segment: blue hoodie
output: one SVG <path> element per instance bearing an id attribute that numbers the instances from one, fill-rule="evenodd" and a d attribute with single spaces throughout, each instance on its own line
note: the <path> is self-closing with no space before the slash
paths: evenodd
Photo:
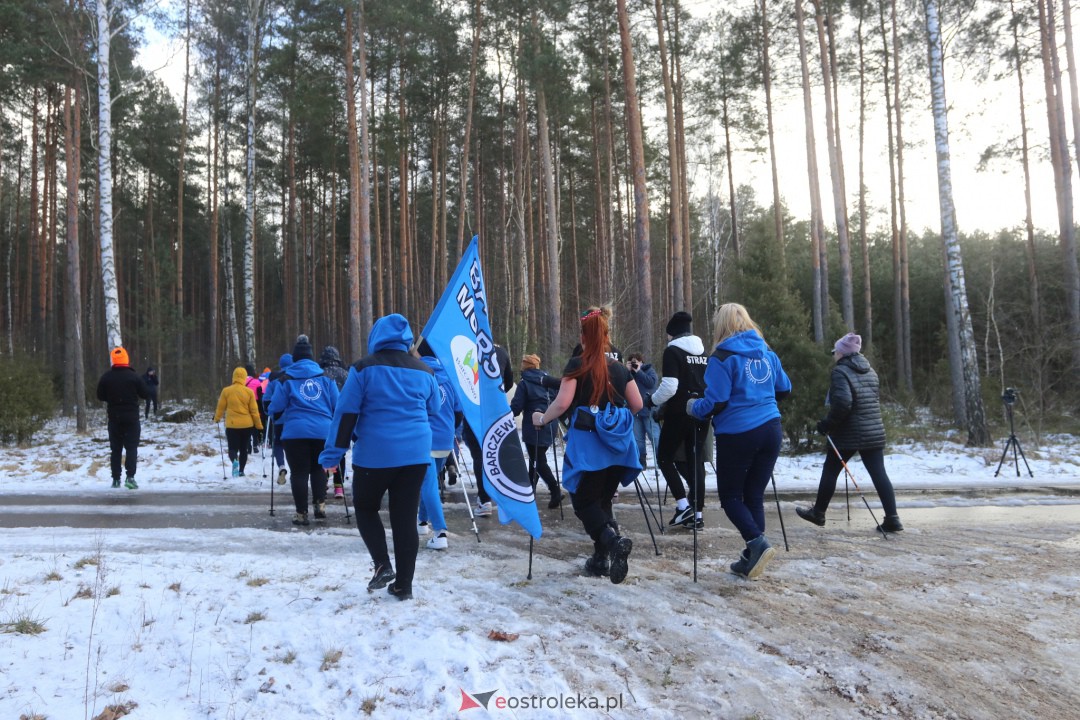
<path id="1" fill-rule="evenodd" d="M 263 403 L 264 407 L 269 408 L 275 390 L 280 385 L 279 381 L 293 363 L 293 359 L 291 353 L 286 353 L 280 356 L 279 363 L 279 370 L 271 373 L 268 383 L 263 395 Z"/>
<path id="2" fill-rule="evenodd" d="M 718 344 L 707 362 L 704 397 L 696 400 L 693 406 L 693 413 L 699 420 L 711 416 L 715 434 L 736 434 L 754 429 L 773 419 L 780 417 L 776 396 L 786 396 L 791 390 L 791 382 L 782 367 L 779 359 L 755 330 L 749 330 L 732 335 Z"/>
<path id="3" fill-rule="evenodd" d="M 452 451 L 454 446 L 456 418 L 463 412 L 460 402 L 449 377 L 440 361 L 436 357 L 424 356 L 420 359 L 433 371 L 439 388 L 441 401 L 440 411 L 436 417 L 432 419 L 431 427 L 432 431 L 432 442 L 431 451 Z"/>
<path id="4" fill-rule="evenodd" d="M 368 337 L 369 354 L 351 367 L 334 413 L 320 460 L 322 467 L 336 467 L 355 436 L 352 464 L 359 467 L 382 468 L 427 464 L 432 450 L 432 428 L 440 411 L 441 401 L 439 388 L 432 368 L 407 352 L 414 338 L 406 319 L 398 313 L 379 318 L 375 323 Z"/>
<path id="5" fill-rule="evenodd" d="M 322 369 L 312 359 L 303 359 L 290 365 L 287 371 L 279 380 L 268 409 L 275 422 L 283 426 L 282 439 L 322 439 L 326 437 L 339 395 L 336 383 L 330 378 L 324 375 Z"/>

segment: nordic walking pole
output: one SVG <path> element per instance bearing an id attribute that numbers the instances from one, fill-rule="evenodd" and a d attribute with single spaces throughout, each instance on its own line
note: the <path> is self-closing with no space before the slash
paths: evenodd
<path id="1" fill-rule="evenodd" d="M 473 512 L 470 499 L 468 498 L 467 489 L 464 482 L 460 482 L 470 519 L 478 544 L 481 543 L 480 537 Z M 455 440 L 455 449 L 457 452 L 457 457 L 459 466 L 459 470 L 463 470 L 467 471 L 460 451 Z"/>
<path id="2" fill-rule="evenodd" d="M 634 482 L 642 509 L 654 548 L 657 557 L 661 555 L 653 530 L 652 524 L 646 511 L 641 486 L 636 476 L 635 475 Z"/>
<path id="3" fill-rule="evenodd" d="M 849 523 L 851 519 L 850 510 L 850 503 L 849 490 L 848 475 L 849 474 L 845 473 L 845 499 L 847 516 L 847 520 Z M 832 443 L 831 438 L 830 438 L 829 442 Z"/>
<path id="4" fill-rule="evenodd" d="M 552 448 L 554 470 L 557 483 L 560 489 L 560 501 L 559 505 L 560 515 L 560 521 L 565 519 L 563 507 L 563 497 L 566 493 L 563 490 L 563 486 L 561 482 L 560 471 L 560 467 L 557 449 L 557 444 L 558 440 L 561 436 L 561 426 L 557 425 L 552 432 L 552 441 L 551 450 Z M 565 457 L 565 449 L 564 451 L 564 459 Z"/>
<path id="5" fill-rule="evenodd" d="M 350 524 L 351 519 L 347 500 L 343 491 L 342 496 L 343 505 L 346 512 L 346 516 L 345 521 Z M 335 468 L 333 472 L 330 473 L 330 481 L 333 482 L 333 476 L 338 472 L 338 468 Z"/>
<path id="6" fill-rule="evenodd" d="M 222 441 L 220 423 L 217 426 L 217 434 L 219 442 L 219 448 L 223 471 L 223 481 L 227 480 L 225 465 L 224 452 Z"/>
<path id="7" fill-rule="evenodd" d="M 691 446 L 690 453 L 690 469 L 693 474 L 691 493 L 691 499 L 693 514 L 691 515 L 693 532 L 693 581 L 697 584 L 698 576 L 698 530 L 697 526 L 698 482 L 697 444 L 698 422 L 694 416 L 688 415 L 692 422 L 690 440 Z"/>
<path id="8" fill-rule="evenodd" d="M 532 578 L 533 550 L 534 539 L 530 534 L 529 557 L 527 580 L 531 580 Z"/>
<path id="9" fill-rule="evenodd" d="M 827 440 L 840 461 L 851 482 L 859 493 L 867 509 L 870 513 L 875 523 L 877 529 L 887 541 L 888 535 L 878 522 L 874 513 L 865 497 L 862 493 L 856 481 L 847 464 L 842 457 L 840 452 L 834 443 L 830 435 L 826 434 Z"/>
<path id="10" fill-rule="evenodd" d="M 647 492 L 641 489 L 641 493 L 644 503 L 647 507 L 650 515 L 652 516 L 652 520 L 660 531 L 662 535 L 665 534 L 665 527 L 658 517 L 655 510 L 652 505 L 651 501 L 649 500 Z"/>
<path id="11" fill-rule="evenodd" d="M 785 544 L 785 550 L 790 552 L 790 548 L 789 546 L 780 505 L 774 474 L 771 474 L 771 480 L 780 524 Z"/>

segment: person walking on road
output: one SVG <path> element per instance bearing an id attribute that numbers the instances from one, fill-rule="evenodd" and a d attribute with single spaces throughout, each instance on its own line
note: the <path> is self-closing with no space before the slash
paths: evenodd
<path id="1" fill-rule="evenodd" d="M 262 430 L 262 423 L 254 392 L 247 385 L 248 374 L 244 367 L 235 367 L 232 376 L 232 383 L 221 391 L 213 421 L 218 424 L 224 415 L 229 457 L 232 463 L 232 477 L 243 477 L 251 444 L 253 429 Z"/>
<path id="2" fill-rule="evenodd" d="M 825 514 L 835 490 L 837 479 L 845 464 L 858 452 L 878 494 L 885 514 L 880 530 L 887 532 L 898 532 L 904 530 L 896 509 L 895 493 L 884 464 L 885 430 L 881 414 L 878 377 L 861 350 L 861 336 L 850 332 L 834 343 L 830 390 L 827 395 L 828 415 L 817 424 L 817 430 L 832 440 L 827 447 L 815 504 L 809 508 L 796 507 L 796 512 L 801 518 L 819 526 L 825 526 Z"/>
<path id="3" fill-rule="evenodd" d="M 122 347 L 116 347 L 110 352 L 111 368 L 102 375 L 97 386 L 97 399 L 107 403 L 108 430 L 110 449 L 110 466 L 113 488 L 120 488 L 122 457 L 126 454 L 123 464 L 126 474 L 125 487 L 130 490 L 139 489 L 135 479 L 137 469 L 138 449 L 141 434 L 140 415 L 140 399 L 149 401 L 150 393 L 145 382 L 130 365 L 127 351 Z"/>

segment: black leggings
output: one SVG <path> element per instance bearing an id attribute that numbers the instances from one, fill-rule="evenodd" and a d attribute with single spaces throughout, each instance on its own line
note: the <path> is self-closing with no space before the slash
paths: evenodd
<path id="1" fill-rule="evenodd" d="M 478 441 L 467 423 L 464 426 L 462 436 L 469 451 L 472 458 L 473 468 L 479 501 L 481 503 L 489 503 L 491 499 L 484 486 L 483 479 L 483 465 L 482 452 Z"/>
<path id="2" fill-rule="evenodd" d="M 657 464 L 674 498 L 678 500 L 688 497 L 680 476 L 687 478 L 691 494 L 694 498 L 697 512 L 703 510 L 705 499 L 705 463 L 706 445 L 710 430 L 709 424 L 704 422 L 696 422 L 684 414 L 680 415 L 672 413 L 670 417 L 666 417 L 662 426 L 657 451 Z M 676 460 L 681 448 L 685 456 L 684 460 Z M 692 449 L 696 460 L 694 469 L 690 460 Z"/>
<path id="3" fill-rule="evenodd" d="M 595 543 L 599 544 L 606 527 L 617 528 L 612 509 L 612 499 L 619 486 L 620 480 L 626 475 L 626 468 L 622 466 L 614 466 L 601 470 L 583 473 L 576 492 L 570 494 L 572 506 L 576 515 L 581 521 L 586 531 Z"/>
<path id="4" fill-rule="evenodd" d="M 251 435 L 253 430 L 252 426 L 247 428 L 226 428 L 225 432 L 228 446 L 228 453 L 230 461 L 239 459 L 239 471 L 244 473 L 251 445 Z"/>
<path id="5" fill-rule="evenodd" d="M 857 452 L 878 494 L 884 511 L 886 515 L 897 515 L 894 489 L 885 469 L 883 448 L 865 449 L 841 449 L 840 453 L 846 464 Z M 844 467 L 830 445 L 826 455 L 820 479 L 815 509 L 819 514 L 824 514 L 829 505 L 835 491 L 838 477 Z"/>
<path id="6" fill-rule="evenodd" d="M 545 483 L 551 495 L 554 496 L 558 494 L 558 483 L 546 459 L 547 447 L 532 445 L 526 445 L 527 450 L 530 460 L 538 475 Z"/>
<path id="7" fill-rule="evenodd" d="M 395 584 L 398 588 L 411 591 L 419 542 L 416 525 L 421 485 L 430 463 L 384 468 L 366 468 L 353 465 L 353 497 L 357 527 L 376 566 L 391 566 L 385 535 L 385 529 L 379 514 L 383 496 L 389 492 L 389 514 L 397 568 Z"/>
<path id="8" fill-rule="evenodd" d="M 296 512 L 301 513 L 308 513 L 308 481 L 310 476 L 313 504 L 325 502 L 327 480 L 325 471 L 319 462 L 319 455 L 324 447 L 324 439 L 284 439 L 282 442 L 291 472 L 290 481 Z"/>
<path id="9" fill-rule="evenodd" d="M 127 453 L 124 465 L 128 477 L 134 477 L 136 473 L 138 450 L 141 432 L 140 420 L 136 419 L 127 421 L 109 419 L 108 424 L 108 431 L 110 447 L 110 466 L 112 478 L 117 481 L 121 475 L 122 454 Z"/>

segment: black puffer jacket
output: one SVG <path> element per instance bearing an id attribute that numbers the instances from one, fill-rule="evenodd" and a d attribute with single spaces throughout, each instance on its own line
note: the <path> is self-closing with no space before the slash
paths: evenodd
<path id="1" fill-rule="evenodd" d="M 829 411 L 824 421 L 836 447 L 843 449 L 875 449 L 885 447 L 885 432 L 880 408 L 878 376 L 862 353 L 843 356 L 833 368 L 831 375 L 831 385 L 828 397 Z"/>
<path id="2" fill-rule="evenodd" d="M 320 357 L 319 365 L 323 371 L 324 375 L 334 380 L 340 391 L 343 387 L 348 377 L 348 371 L 343 365 L 340 353 L 336 347 L 332 346 L 326 346 L 323 350 Z"/>
<path id="3" fill-rule="evenodd" d="M 539 430 L 532 425 L 532 413 L 536 411 L 545 412 L 554 397 L 554 393 L 544 387 L 543 379 L 549 376 L 540 369 L 527 369 L 521 372 L 521 379 L 511 403 L 513 414 L 523 416 L 521 438 L 526 445 L 534 445 L 546 448 L 552 446 L 554 425 L 550 423 Z"/>
<path id="4" fill-rule="evenodd" d="M 97 386 L 97 399 L 107 403 L 107 419 L 122 422 L 138 422 L 140 418 L 141 400 L 149 399 L 150 393 L 143 379 L 129 366 L 113 366 L 102 375 Z"/>

